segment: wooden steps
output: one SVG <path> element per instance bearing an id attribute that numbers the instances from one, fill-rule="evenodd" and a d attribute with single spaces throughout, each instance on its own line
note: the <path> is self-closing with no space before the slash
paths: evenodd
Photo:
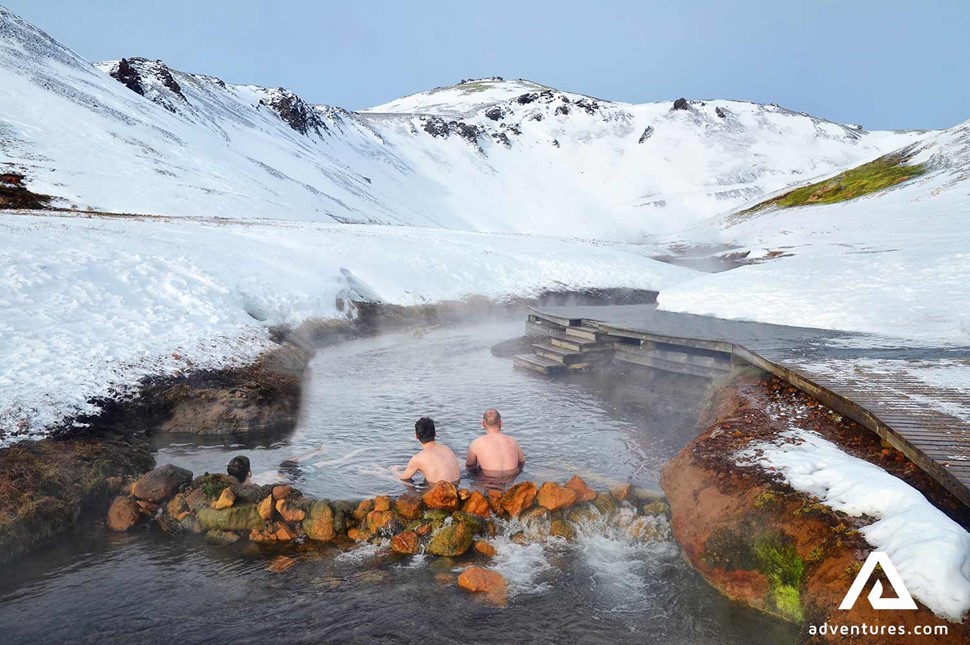
<path id="1" fill-rule="evenodd" d="M 549 343 L 536 343 L 532 345 L 535 351 L 534 353 L 542 357 L 565 365 L 572 366 L 591 363 L 606 360 L 610 358 L 609 351 L 577 351 L 568 349 Z"/>
<path id="2" fill-rule="evenodd" d="M 587 326 L 577 325 L 575 326 L 569 326 L 564 329 L 566 335 L 594 342 L 601 340 L 601 335 L 598 329 Z"/>
<path id="3" fill-rule="evenodd" d="M 564 373 L 566 366 L 561 363 L 558 363 L 533 354 L 519 354 L 513 356 L 513 365 L 518 368 L 524 369 L 546 375 L 552 375 Z"/>

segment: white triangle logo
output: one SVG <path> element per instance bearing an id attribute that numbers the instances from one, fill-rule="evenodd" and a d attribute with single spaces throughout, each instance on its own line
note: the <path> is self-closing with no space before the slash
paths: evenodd
<path id="1" fill-rule="evenodd" d="M 840 605 L 839 610 L 848 610 L 852 608 L 874 571 L 876 564 L 880 565 L 896 594 L 896 598 L 881 598 L 883 587 L 880 581 L 876 580 L 867 598 L 874 610 L 915 610 L 917 607 L 886 552 L 874 551 L 868 557 Z"/>

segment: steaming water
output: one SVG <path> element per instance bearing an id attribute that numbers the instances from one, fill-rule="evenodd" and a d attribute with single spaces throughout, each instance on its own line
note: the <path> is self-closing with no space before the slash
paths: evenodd
<path id="1" fill-rule="evenodd" d="M 64 642 L 411 642 L 423 637 L 433 642 L 662 642 L 667 643 L 792 642 L 796 635 L 792 628 L 727 602 L 682 562 L 664 519 L 657 522 L 658 539 L 636 542 L 628 533 L 632 515 L 595 519 L 580 527 L 576 541 L 544 539 L 539 524 L 504 524 L 495 540 L 499 554 L 490 565 L 509 580 L 509 606 L 496 607 L 458 591 L 453 580 L 462 561 L 418 556 L 402 559 L 373 544 L 349 550 L 286 552 L 299 562 L 280 574 L 266 570 L 275 555 L 251 545 L 217 546 L 193 539 L 174 539 L 147 530 L 119 536 L 94 528 L 6 568 L 0 583 L 0 627 L 3 643 Z M 339 499 L 406 490 L 388 474 L 390 464 L 403 464 L 420 446 L 413 438 L 413 420 L 425 414 L 435 418 L 441 439 L 463 459 L 466 446 L 477 435 L 482 411 L 492 405 L 502 410 L 508 432 L 518 437 L 529 460 L 523 478 L 561 481 L 576 472 L 598 487 L 620 479 L 655 487 L 660 465 L 689 440 L 702 387 L 645 385 L 646 379 L 556 381 L 511 370 L 510 360 L 492 357 L 489 346 L 520 333 L 521 321 L 433 331 L 420 337 L 402 333 L 352 342 L 321 351 L 312 363 L 300 425 L 289 438 L 261 445 L 170 443 L 160 446 L 158 461 L 184 465 L 197 473 L 222 470 L 231 455 L 244 452 L 252 458 L 255 472 L 276 472 L 283 458 L 321 450 L 284 475 L 309 494 Z M 511 536 L 522 530 L 532 543 L 518 544 Z"/>

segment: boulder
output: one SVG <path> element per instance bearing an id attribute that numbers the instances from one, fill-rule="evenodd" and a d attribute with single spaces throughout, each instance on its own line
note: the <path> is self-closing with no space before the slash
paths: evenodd
<path id="1" fill-rule="evenodd" d="M 570 540 L 575 539 L 575 531 L 571 524 L 570 524 L 562 518 L 556 517 L 551 520 L 550 525 L 550 534 L 554 536 Z"/>
<path id="2" fill-rule="evenodd" d="M 484 494 L 479 491 L 472 491 L 462 506 L 462 511 L 466 513 L 482 517 L 487 517 L 491 515 L 491 508 Z"/>
<path id="3" fill-rule="evenodd" d="M 190 510 L 184 495 L 180 493 L 174 496 L 166 505 L 166 512 L 173 518 L 181 519 L 182 514 Z"/>
<path id="4" fill-rule="evenodd" d="M 141 511 L 144 515 L 153 516 L 156 514 L 160 507 L 156 504 L 142 500 L 137 500 L 137 503 Z"/>
<path id="5" fill-rule="evenodd" d="M 391 511 L 391 501 L 390 497 L 386 496 L 378 496 L 374 498 L 374 510 L 380 512 Z"/>
<path id="6" fill-rule="evenodd" d="M 672 110 L 689 110 L 690 108 L 688 101 L 684 98 L 679 98 L 673 103 Z"/>
<path id="7" fill-rule="evenodd" d="M 198 521 L 207 529 L 232 530 L 246 530 L 259 529 L 264 526 L 264 521 L 257 510 L 257 506 L 252 504 L 243 504 L 220 510 L 209 507 L 200 508 L 197 512 Z"/>
<path id="8" fill-rule="evenodd" d="M 612 495 L 604 493 L 599 493 L 591 503 L 604 515 L 609 515 L 615 512 L 617 508 L 617 504 Z"/>
<path id="9" fill-rule="evenodd" d="M 366 541 L 370 539 L 373 535 L 366 529 L 350 529 L 347 533 L 348 538 L 355 541 L 360 542 Z"/>
<path id="10" fill-rule="evenodd" d="M 501 502 L 502 508 L 512 517 L 516 517 L 523 511 L 531 507 L 535 499 L 537 492 L 535 482 L 527 481 L 515 485 L 508 489 L 502 497 Z"/>
<path id="11" fill-rule="evenodd" d="M 283 498 L 276 501 L 275 507 L 277 511 L 284 520 L 288 522 L 300 522 L 305 518 L 306 514 L 304 510 L 295 505 L 287 499 Z"/>
<path id="12" fill-rule="evenodd" d="M 474 543 L 474 550 L 478 553 L 489 558 L 493 557 L 497 554 L 497 550 L 493 543 L 485 540 L 476 540 Z"/>
<path id="13" fill-rule="evenodd" d="M 289 525 L 284 522 L 276 522 L 273 528 L 276 539 L 280 541 L 290 541 L 295 539 L 298 535 Z"/>
<path id="14" fill-rule="evenodd" d="M 206 532 L 205 539 L 208 541 L 219 544 L 232 544 L 237 542 L 240 540 L 240 536 L 236 533 L 231 531 L 226 531 L 213 529 Z"/>
<path id="15" fill-rule="evenodd" d="M 135 500 L 128 497 L 119 496 L 114 499 L 109 508 L 106 520 L 106 525 L 110 530 L 122 532 L 126 531 L 138 523 L 142 517 L 139 507 Z"/>
<path id="16" fill-rule="evenodd" d="M 459 588 L 475 593 L 484 593 L 491 602 L 504 605 L 506 601 L 507 584 L 503 576 L 495 571 L 476 566 L 472 566 L 464 570 L 458 577 L 458 584 Z"/>
<path id="17" fill-rule="evenodd" d="M 269 521 L 272 517 L 274 509 L 274 500 L 271 494 L 269 495 L 261 501 L 257 506 L 257 511 L 260 517 L 265 521 Z"/>
<path id="18" fill-rule="evenodd" d="M 375 534 L 390 526 L 395 520 L 394 514 L 389 510 L 374 510 L 367 515 L 366 522 L 366 526 L 370 533 Z"/>
<path id="19" fill-rule="evenodd" d="M 625 483 L 614 486 L 610 489 L 610 493 L 617 501 L 625 501 L 632 497 L 633 487 L 631 483 Z"/>
<path id="20" fill-rule="evenodd" d="M 272 496 L 274 500 L 279 500 L 284 499 L 289 496 L 292 491 L 291 487 L 287 485 L 279 485 L 272 488 Z"/>
<path id="21" fill-rule="evenodd" d="M 577 495 L 576 502 L 586 502 L 595 499 L 597 493 L 588 486 L 582 478 L 577 475 L 571 478 L 566 482 L 565 487 L 575 491 Z"/>
<path id="22" fill-rule="evenodd" d="M 540 521 L 548 517 L 551 512 L 547 509 L 540 506 L 536 506 L 522 512 L 519 517 L 524 522 Z"/>
<path id="23" fill-rule="evenodd" d="M 334 513 L 329 504 L 324 501 L 316 501 L 310 507 L 306 518 L 303 522 L 303 530 L 307 537 L 312 540 L 324 542 L 332 541 L 336 537 L 336 533 L 334 523 Z"/>
<path id="24" fill-rule="evenodd" d="M 422 497 L 424 504 L 430 509 L 439 509 L 449 511 L 454 511 L 458 509 L 459 503 L 456 486 L 449 482 L 443 481 L 437 483 L 431 490 L 425 493 Z"/>
<path id="25" fill-rule="evenodd" d="M 501 502 L 503 494 L 502 491 L 491 489 L 486 492 L 486 499 L 493 514 L 500 515 L 503 511 Z"/>
<path id="26" fill-rule="evenodd" d="M 418 554 L 419 544 L 418 535 L 412 531 L 406 531 L 396 535 L 391 538 L 391 550 L 396 553 L 408 555 Z"/>
<path id="27" fill-rule="evenodd" d="M 645 504 L 642 508 L 642 514 L 648 516 L 669 516 L 670 512 L 670 508 L 666 501 L 662 500 L 658 500 Z"/>
<path id="28" fill-rule="evenodd" d="M 393 503 L 394 511 L 403 518 L 410 520 L 418 519 L 421 515 L 422 509 L 422 503 L 420 498 L 415 495 L 405 495 L 395 499 Z"/>
<path id="29" fill-rule="evenodd" d="M 192 482 L 192 472 L 170 464 L 166 464 L 149 471 L 132 484 L 132 494 L 140 499 L 152 502 L 158 502 L 168 499 L 177 493 L 182 485 Z"/>
<path id="30" fill-rule="evenodd" d="M 236 499 L 236 494 L 228 487 L 223 490 L 218 499 L 214 500 L 211 504 L 212 509 L 220 510 L 232 507 Z"/>
<path id="31" fill-rule="evenodd" d="M 426 552 L 433 555 L 452 557 L 461 555 L 467 552 L 473 543 L 473 531 L 465 522 L 456 522 L 439 529 L 432 537 L 427 547 Z"/>
<path id="32" fill-rule="evenodd" d="M 371 499 L 365 499 L 359 503 L 353 512 L 353 517 L 359 522 L 364 521 L 368 513 L 374 510 L 374 501 Z"/>
<path id="33" fill-rule="evenodd" d="M 539 489 L 537 495 L 537 502 L 540 506 L 552 511 L 568 507 L 575 503 L 577 498 L 577 494 L 574 490 L 563 487 L 553 482 L 545 482 Z"/>
<path id="34" fill-rule="evenodd" d="M 420 536 L 428 535 L 432 530 L 432 524 L 424 523 L 419 525 L 415 529 L 415 533 Z"/>

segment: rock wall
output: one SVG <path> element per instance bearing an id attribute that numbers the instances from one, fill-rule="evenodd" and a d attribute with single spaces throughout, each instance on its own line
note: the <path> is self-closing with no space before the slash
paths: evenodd
<path id="1" fill-rule="evenodd" d="M 857 530 L 862 520 L 843 515 L 794 490 L 759 469 L 736 466 L 734 454 L 753 441 L 769 439 L 787 428 L 765 411 L 776 396 L 802 397 L 806 412 L 806 425 L 820 432 L 867 444 L 876 436 L 776 380 L 747 375 L 720 390 L 711 401 L 705 417 L 709 427 L 663 468 L 661 483 L 671 507 L 671 529 L 687 560 L 721 593 L 734 600 L 802 626 L 802 637 L 807 641 L 842 641 L 842 635 L 817 635 L 816 630 L 821 624 L 906 627 L 947 624 L 922 605 L 915 611 L 874 611 L 863 596 L 849 612 L 837 609 L 871 549 Z M 966 642 L 970 634 L 966 620 L 963 625 L 949 624 L 949 635 L 937 641 L 931 636 L 920 637 L 919 642 Z M 902 469 L 891 450 L 882 449 L 875 452 Z M 887 635 L 864 642 L 907 642 Z M 892 589 L 883 575 L 884 589 Z"/>

